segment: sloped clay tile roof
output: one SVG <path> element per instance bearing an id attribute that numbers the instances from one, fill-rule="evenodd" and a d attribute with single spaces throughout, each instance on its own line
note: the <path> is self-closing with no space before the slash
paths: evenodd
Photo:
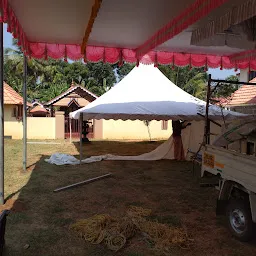
<path id="1" fill-rule="evenodd" d="M 225 97 L 221 97 L 217 98 L 213 98 L 212 100 L 213 100 L 215 105 L 221 106 L 225 106 L 228 105 L 231 99 L 231 97 L 223 98 Z"/>
<path id="2" fill-rule="evenodd" d="M 82 94 L 84 95 L 80 97 L 82 97 L 86 95 L 88 95 L 94 100 L 99 97 L 97 97 L 97 96 L 85 88 L 79 85 L 76 85 L 73 81 L 69 89 L 53 99 L 46 103 L 44 104 L 47 106 L 49 106 L 57 102 L 63 98 L 75 92 L 75 93 Z M 79 90 L 79 93 L 78 92 Z"/>
<path id="3" fill-rule="evenodd" d="M 38 105 L 34 107 L 34 108 L 30 110 L 30 113 L 37 113 L 35 112 L 39 113 L 38 112 L 44 113 L 48 113 L 48 111 L 42 106 Z"/>
<path id="4" fill-rule="evenodd" d="M 4 81 L 4 104 L 19 105 L 23 105 L 23 97 L 16 92 L 13 88 L 6 83 Z M 27 105 L 30 106 L 31 106 L 31 104 L 27 102 Z"/>
<path id="5" fill-rule="evenodd" d="M 15 104 L 20 105 L 18 104 L 23 104 L 23 100 L 22 96 L 21 96 L 12 88 L 6 83 L 4 81 L 4 104 Z"/>
<path id="6" fill-rule="evenodd" d="M 247 105 L 256 104 L 256 85 L 242 85 L 238 90 L 233 93 L 232 98 L 228 104 L 229 105 Z M 256 82 L 256 78 L 254 78 L 254 79 L 249 82 Z"/>
<path id="7" fill-rule="evenodd" d="M 251 80 L 250 79 L 250 83 L 256 83 L 256 77 Z"/>

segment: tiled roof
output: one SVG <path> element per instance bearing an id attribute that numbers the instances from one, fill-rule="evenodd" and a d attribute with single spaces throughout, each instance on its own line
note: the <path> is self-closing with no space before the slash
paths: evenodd
<path id="1" fill-rule="evenodd" d="M 256 77 L 251 80 L 250 79 L 250 83 L 256 83 Z"/>
<path id="2" fill-rule="evenodd" d="M 245 105 L 256 104 L 256 86 L 254 85 L 242 85 L 238 90 L 233 93 L 232 98 L 228 104 L 229 105 Z M 256 81 L 255 77 L 254 79 L 249 82 L 256 82 Z"/>
<path id="3" fill-rule="evenodd" d="M 43 113 L 48 113 L 48 111 L 42 106 L 39 105 L 35 106 L 32 110 L 31 108 L 30 113 L 40 112 Z"/>
<path id="4" fill-rule="evenodd" d="M 74 93 L 74 92 L 78 94 L 82 97 L 86 95 L 88 95 L 94 100 L 99 97 L 97 97 L 97 96 L 85 88 L 79 85 L 76 85 L 73 81 L 69 89 L 58 96 L 46 103 L 44 104 L 47 106 L 48 106 L 52 105 L 65 97 L 66 97 L 72 93 Z"/>
<path id="5" fill-rule="evenodd" d="M 13 105 L 17 104 L 17 105 L 21 104 L 21 105 L 23 104 L 23 100 L 22 96 L 21 96 L 12 88 L 6 83 L 4 81 L 4 104 L 15 104 Z"/>
<path id="6" fill-rule="evenodd" d="M 213 103 L 216 105 L 221 106 L 225 106 L 225 105 L 229 104 L 230 100 L 231 102 L 231 97 L 223 98 L 225 97 L 220 97 L 218 98 L 214 98 L 211 100 L 215 101 Z"/>
<path id="7" fill-rule="evenodd" d="M 23 97 L 16 92 L 13 88 L 6 83 L 4 81 L 4 104 L 15 105 L 23 105 Z M 31 106 L 32 105 L 28 102 L 27 101 L 27 106 Z"/>

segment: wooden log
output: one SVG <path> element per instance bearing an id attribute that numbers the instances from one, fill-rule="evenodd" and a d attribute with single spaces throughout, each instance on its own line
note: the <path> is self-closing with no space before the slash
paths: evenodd
<path id="1" fill-rule="evenodd" d="M 93 178 L 85 180 L 81 182 L 76 183 L 63 187 L 55 189 L 54 192 L 58 192 L 64 190 L 75 187 L 86 184 L 99 180 L 109 177 L 113 174 L 109 173 L 107 174 Z"/>

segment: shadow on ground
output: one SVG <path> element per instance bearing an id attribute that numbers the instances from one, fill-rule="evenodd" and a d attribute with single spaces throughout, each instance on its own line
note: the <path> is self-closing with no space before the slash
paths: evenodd
<path id="1" fill-rule="evenodd" d="M 152 209 L 154 218 L 160 221 L 164 220 L 171 225 L 182 225 L 186 227 L 188 233 L 194 240 L 194 245 L 188 250 L 183 250 L 179 248 L 173 248 L 173 255 L 226 255 L 230 256 L 241 255 L 251 256 L 256 255 L 256 248 L 252 245 L 240 243 L 232 238 L 220 219 L 215 218 L 215 204 L 217 192 L 211 188 L 200 188 L 198 182 L 192 175 L 190 171 L 190 163 L 164 160 L 151 162 L 117 161 L 105 161 L 79 166 L 57 166 L 48 164 L 44 160 L 50 156 L 44 154 L 35 165 L 27 184 L 18 191 L 19 195 L 16 201 L 11 194 L 6 204 L 12 209 L 7 221 L 6 234 L 6 244 L 5 255 L 26 255 L 30 256 L 41 255 L 54 256 L 52 255 L 103 256 L 114 255 L 135 256 L 162 255 L 153 250 L 149 244 L 141 237 L 136 237 L 127 243 L 126 247 L 116 254 L 108 250 L 102 245 L 92 245 L 85 242 L 69 230 L 69 226 L 77 220 L 97 214 L 106 213 L 115 216 L 122 216 L 130 205 L 135 205 Z M 138 154 L 150 151 L 157 146 L 149 143 L 94 142 L 83 145 L 83 157 L 107 153 L 120 154 Z M 93 183 L 57 193 L 53 193 L 54 189 L 100 175 L 109 173 L 113 173 L 113 177 Z"/>

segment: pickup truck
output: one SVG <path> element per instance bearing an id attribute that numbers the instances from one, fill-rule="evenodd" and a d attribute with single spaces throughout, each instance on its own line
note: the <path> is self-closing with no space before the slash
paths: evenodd
<path id="1" fill-rule="evenodd" d="M 217 200 L 216 215 L 226 215 L 226 219 L 230 230 L 235 237 L 242 241 L 247 241 L 252 238 L 254 229 L 254 223 L 256 223 L 256 163 L 255 150 L 250 156 L 245 153 L 242 153 L 211 145 L 207 145 L 203 147 L 202 155 L 202 160 L 201 177 L 212 176 L 218 177 L 218 184 L 216 187 L 219 191 L 219 195 Z"/>

